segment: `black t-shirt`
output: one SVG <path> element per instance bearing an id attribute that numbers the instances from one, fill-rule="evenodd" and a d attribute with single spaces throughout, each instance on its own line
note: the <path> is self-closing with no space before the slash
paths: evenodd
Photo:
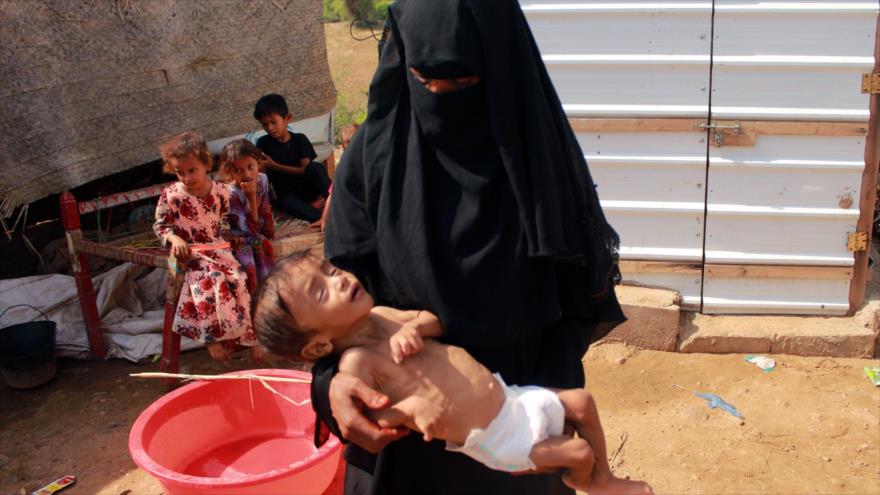
<path id="1" fill-rule="evenodd" d="M 291 133 L 291 139 L 284 144 L 267 135 L 263 136 L 257 140 L 256 146 L 264 152 L 273 160 L 281 165 L 298 166 L 302 158 L 313 160 L 318 156 L 306 135 L 298 133 Z M 266 173 L 279 199 L 289 193 L 297 193 L 301 177 L 277 171 L 267 170 Z"/>

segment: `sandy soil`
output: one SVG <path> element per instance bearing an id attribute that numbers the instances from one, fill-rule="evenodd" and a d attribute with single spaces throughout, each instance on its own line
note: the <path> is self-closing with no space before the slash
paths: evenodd
<path id="1" fill-rule="evenodd" d="M 351 36 L 348 22 L 325 24 L 325 37 L 331 74 L 338 92 L 349 108 L 366 111 L 368 88 L 378 62 L 378 42 L 373 38 L 370 29 L 354 28 L 353 33 L 357 40 Z M 377 35 L 381 35 L 381 27 L 374 30 Z"/>
<path id="2" fill-rule="evenodd" d="M 862 371 L 864 365 L 880 366 L 877 360 L 840 359 L 776 356 L 778 369 L 766 374 L 739 355 L 681 354 L 634 350 L 618 343 L 593 347 L 585 361 L 589 389 L 596 395 L 607 434 L 609 455 L 618 474 L 649 480 L 659 494 L 880 494 L 880 389 L 872 386 Z M 79 482 L 65 494 L 161 494 L 158 483 L 134 465 L 126 452 L 129 428 L 143 409 L 164 392 L 160 383 L 126 377 L 128 373 L 155 370 L 157 365 L 136 366 L 120 360 L 101 362 L 61 360 L 57 379 L 42 388 L 23 391 L 0 387 L 0 494 L 26 493 L 65 474 L 76 474 Z M 183 365 L 194 372 L 214 373 L 252 367 L 243 353 L 227 369 L 211 361 L 203 350 L 184 354 Z M 745 416 L 743 424 L 725 412 L 709 409 L 692 391 L 714 392 L 736 406 Z"/>

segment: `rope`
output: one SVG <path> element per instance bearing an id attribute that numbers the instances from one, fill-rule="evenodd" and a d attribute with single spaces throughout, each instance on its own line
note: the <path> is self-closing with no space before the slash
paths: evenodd
<path id="1" fill-rule="evenodd" d="M 107 223 L 104 234 L 105 238 L 109 238 L 112 224 L 112 219 L 113 207 L 109 208 L 107 219 Z"/>
<path id="2" fill-rule="evenodd" d="M 15 231 L 21 221 L 22 227 L 21 236 L 26 248 L 38 259 L 39 266 L 44 266 L 45 262 L 40 253 L 28 238 L 25 232 L 27 225 L 27 218 L 29 209 L 29 205 L 25 205 L 20 208 L 19 214 L 11 228 L 9 228 L 7 223 L 2 215 L 0 215 L 0 222 L 9 241 L 12 241 Z"/>
<path id="3" fill-rule="evenodd" d="M 248 380 L 251 384 L 253 379 L 260 382 L 262 386 L 272 393 L 298 407 L 304 406 L 311 403 L 311 399 L 306 399 L 302 401 L 296 401 L 284 395 L 271 386 L 268 382 L 282 382 L 289 383 L 310 384 L 311 380 L 305 379 L 278 377 L 267 376 L 251 374 L 235 375 L 208 375 L 178 374 L 158 372 L 148 372 L 144 373 L 133 373 L 128 376 L 140 378 L 172 378 L 205 381 L 242 380 Z"/>
<path id="4" fill-rule="evenodd" d="M 4 217 L 0 214 L 0 224 L 1 222 L 8 240 L 12 240 L 15 231 L 21 219 L 23 214 L 26 216 L 26 213 L 30 205 L 24 205 L 19 212 L 19 214 L 11 229 L 8 227 Z"/>
<path id="5" fill-rule="evenodd" d="M 375 39 L 377 41 L 381 41 L 381 36 L 376 34 L 376 33 L 373 29 L 373 25 L 369 21 L 365 19 L 360 17 L 355 17 L 350 24 L 349 30 L 351 38 L 355 40 L 360 42 L 365 41 L 371 38 Z M 356 37 L 353 30 L 357 23 L 361 23 L 366 25 L 369 29 L 372 35 L 361 38 Z"/>
<path id="6" fill-rule="evenodd" d="M 95 211 L 97 224 L 97 242 L 101 243 L 105 242 L 101 225 L 101 216 L 100 212 L 101 210 L 100 208 Z M 98 206 L 100 202 L 100 195 L 96 200 Z"/>
<path id="7" fill-rule="evenodd" d="M 173 378 L 189 380 L 210 381 L 229 380 L 262 379 L 268 382 L 277 382 L 294 383 L 311 384 L 311 380 L 307 379 L 280 377 L 250 374 L 228 375 L 180 374 L 176 373 L 156 372 L 143 372 L 139 373 L 133 373 L 129 374 L 130 377 L 143 378 Z"/>
<path id="8" fill-rule="evenodd" d="M 160 242 L 156 239 L 146 239 L 144 240 L 132 241 L 122 246 L 123 248 L 128 249 L 147 249 L 160 248 L 161 246 Z"/>

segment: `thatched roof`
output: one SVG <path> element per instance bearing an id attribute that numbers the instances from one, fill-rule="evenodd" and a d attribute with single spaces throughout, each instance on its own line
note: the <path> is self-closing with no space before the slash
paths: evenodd
<path id="1" fill-rule="evenodd" d="M 0 2 L 0 184 L 0 213 L 8 214 L 12 208 L 157 158 L 158 145 L 165 135 L 196 128 L 209 140 L 246 132 L 259 126 L 252 116 L 253 104 L 263 93 L 276 92 L 286 96 L 295 120 L 330 112 L 336 96 L 327 61 L 320 0 L 175 0 L 4 0 Z"/>

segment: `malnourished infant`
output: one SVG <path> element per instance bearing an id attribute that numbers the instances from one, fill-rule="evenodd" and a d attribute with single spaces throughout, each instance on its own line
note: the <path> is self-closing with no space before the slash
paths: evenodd
<path id="1" fill-rule="evenodd" d="M 463 453 L 494 469 L 512 472 L 569 468 L 562 478 L 568 486 L 594 494 L 652 494 L 647 483 L 613 477 L 607 460 L 604 437 L 593 396 L 581 389 L 555 391 L 535 386 L 509 386 L 461 348 L 442 344 L 427 337 L 441 337 L 445 331 L 436 316 L 426 311 L 405 311 L 373 305 L 373 300 L 353 275 L 311 255 L 299 254 L 281 262 L 258 293 L 254 319 L 259 342 L 276 355 L 313 361 L 332 353 L 341 354 L 339 370 L 358 376 L 370 386 L 389 396 L 393 406 L 368 413 L 382 427 L 406 426 L 423 434 L 425 440 L 444 439 L 449 450 Z M 575 426 L 579 439 L 562 434 L 566 423 Z"/>

